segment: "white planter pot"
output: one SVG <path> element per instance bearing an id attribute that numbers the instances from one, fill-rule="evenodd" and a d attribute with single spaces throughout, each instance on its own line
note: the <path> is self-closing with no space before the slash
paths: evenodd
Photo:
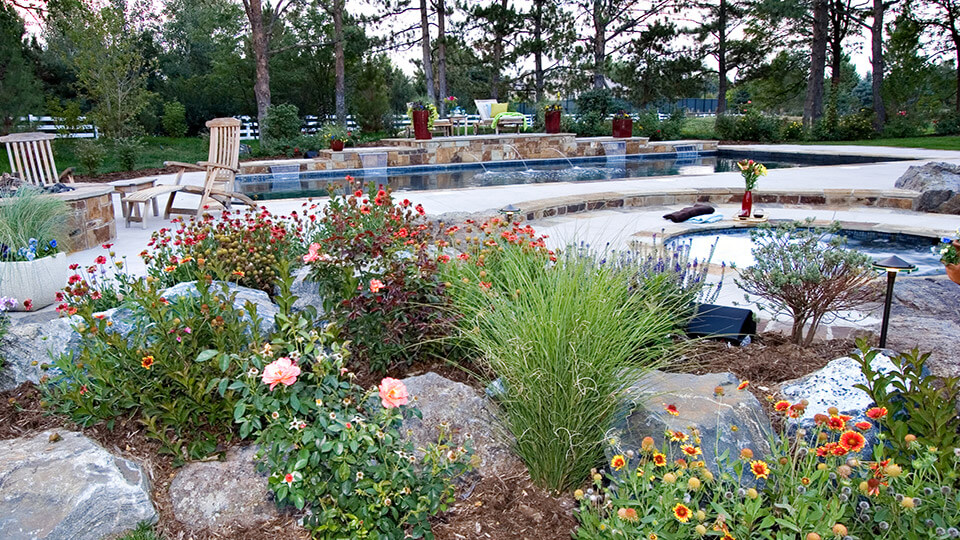
<path id="1" fill-rule="evenodd" d="M 27 299 L 32 300 L 34 310 L 50 305 L 55 301 L 56 292 L 64 288 L 67 280 L 68 266 L 65 253 L 62 253 L 25 262 L 0 262 L 0 296 L 12 297 L 17 300 L 18 304 L 13 311 L 24 311 L 23 301 Z"/>

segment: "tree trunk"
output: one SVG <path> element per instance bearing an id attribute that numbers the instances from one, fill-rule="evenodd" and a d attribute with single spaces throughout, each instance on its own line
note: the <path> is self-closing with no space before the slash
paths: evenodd
<path id="1" fill-rule="evenodd" d="M 445 0 L 436 0 L 436 8 L 438 20 L 438 39 L 437 62 L 437 69 L 438 85 L 440 104 L 440 116 L 446 116 L 446 104 L 445 99 L 448 95 L 446 75 L 446 60 L 445 27 Z"/>
<path id="2" fill-rule="evenodd" d="M 886 121 L 886 113 L 882 95 L 882 88 L 884 76 L 883 43 L 883 21 L 885 8 L 883 0 L 873 0 L 873 22 L 871 30 L 871 48 L 872 56 L 871 60 L 872 72 L 872 89 L 873 109 L 875 114 L 874 123 L 874 128 L 878 131 L 882 130 Z"/>
<path id="3" fill-rule="evenodd" d="M 535 92 L 536 102 L 541 102 L 544 98 L 543 46 L 542 38 L 543 34 L 543 0 L 535 0 L 534 11 L 533 31 L 534 47 Z"/>
<path id="4" fill-rule="evenodd" d="M 726 34 L 727 16 L 726 9 L 727 5 L 726 0 L 720 0 L 718 10 L 718 89 L 716 113 L 717 118 L 724 115 L 727 107 L 726 96 L 728 85 L 727 77 L 726 42 L 727 32 Z"/>
<path id="5" fill-rule="evenodd" d="M 423 67 L 424 72 L 427 96 L 431 103 L 436 103 L 436 97 L 434 85 L 433 70 L 433 64 L 431 50 L 428 13 L 428 0 L 420 0 L 420 14 L 421 18 Z"/>
<path id="6" fill-rule="evenodd" d="M 831 56 L 831 90 L 834 102 L 838 101 L 836 95 L 839 90 L 842 75 L 841 71 L 842 67 L 842 42 L 845 33 L 844 24 L 844 11 L 843 0 L 834 0 L 834 7 L 832 11 L 833 25 L 832 31 Z"/>
<path id="7" fill-rule="evenodd" d="M 255 67 L 254 93 L 257 106 L 257 114 L 259 129 L 259 140 L 261 144 L 265 144 L 264 125 L 266 114 L 271 102 L 269 59 L 269 43 L 268 30 L 264 25 L 262 9 L 260 0 L 252 0 L 246 5 L 248 17 L 251 27 L 251 47 L 254 55 Z"/>
<path id="8" fill-rule="evenodd" d="M 495 24 L 494 40 L 492 53 L 493 57 L 493 61 L 491 79 L 491 98 L 499 101 L 499 88 L 501 77 L 505 37 L 503 25 L 505 25 L 502 19 L 506 16 L 507 0 L 500 0 L 500 13 L 499 18 L 501 22 Z"/>
<path id="9" fill-rule="evenodd" d="M 823 96 L 823 85 L 825 66 L 829 16 L 829 7 L 828 0 L 814 0 L 814 19 L 813 36 L 811 46 L 811 63 L 804 108 L 803 124 L 807 129 L 811 129 L 822 114 Z"/>
<path id="10" fill-rule="evenodd" d="M 335 0 L 333 12 L 335 47 L 335 105 L 336 123 L 345 128 L 347 124 L 347 114 L 345 98 L 345 65 L 343 18 L 344 4 L 344 0 Z"/>
<path id="11" fill-rule="evenodd" d="M 593 85 L 594 89 L 601 89 L 605 87 L 605 58 L 606 38 L 605 34 L 607 23 L 603 14 L 603 4 L 602 0 L 594 0 L 593 7 L 593 24 L 594 28 L 593 47 Z"/>

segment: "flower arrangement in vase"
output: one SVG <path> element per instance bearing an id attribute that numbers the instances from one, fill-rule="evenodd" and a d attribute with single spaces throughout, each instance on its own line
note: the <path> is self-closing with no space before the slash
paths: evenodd
<path id="1" fill-rule="evenodd" d="M 940 256 L 940 260 L 945 266 L 947 276 L 956 283 L 960 284 L 960 229 L 957 229 L 957 238 L 942 237 L 940 243 L 932 248 L 933 253 Z"/>
<path id="2" fill-rule="evenodd" d="M 562 111 L 562 107 L 559 102 L 552 102 L 545 105 L 544 112 L 545 132 L 549 134 L 558 133 L 560 132 L 560 127 Z"/>
<path id="3" fill-rule="evenodd" d="M 335 124 L 328 124 L 323 127 L 321 132 L 324 139 L 328 140 L 330 149 L 337 151 L 342 151 L 345 143 L 351 137 L 352 133 L 342 126 Z"/>
<path id="4" fill-rule="evenodd" d="M 742 219 L 750 218 L 752 214 L 752 192 L 755 187 L 760 176 L 765 176 L 768 172 L 764 165 L 753 160 L 742 160 L 737 163 L 745 182 L 745 190 L 742 202 L 741 212 L 737 216 Z"/>
<path id="5" fill-rule="evenodd" d="M 621 110 L 613 115 L 612 124 L 612 136 L 615 138 L 628 138 L 632 137 L 633 131 L 633 117 L 624 110 Z"/>

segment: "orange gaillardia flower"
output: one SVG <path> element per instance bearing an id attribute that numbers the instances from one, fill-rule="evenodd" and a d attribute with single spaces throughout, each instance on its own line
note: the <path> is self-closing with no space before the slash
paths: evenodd
<path id="1" fill-rule="evenodd" d="M 788 411 L 790 407 L 790 402 L 783 400 L 779 400 L 774 405 L 774 409 L 778 412 L 784 412 Z"/>
<path id="2" fill-rule="evenodd" d="M 827 420 L 826 425 L 830 430 L 837 431 L 843 431 L 846 427 L 846 422 L 843 417 L 834 415 Z"/>
<path id="3" fill-rule="evenodd" d="M 749 460 L 753 458 L 754 455 L 752 450 L 749 448 L 745 448 L 741 450 L 740 455 L 741 459 L 745 460 Z"/>
<path id="4" fill-rule="evenodd" d="M 750 469 L 757 479 L 764 479 L 768 478 L 770 471 L 769 467 L 764 461 L 760 460 L 756 460 L 751 462 Z"/>
<path id="5" fill-rule="evenodd" d="M 866 442 L 865 438 L 862 434 L 852 431 L 847 431 L 840 435 L 839 444 L 847 450 L 851 452 L 858 452 L 864 448 Z"/>
<path id="6" fill-rule="evenodd" d="M 638 515 L 635 509 L 631 508 L 620 508 L 617 512 L 618 516 L 622 519 L 629 522 L 634 523 L 638 521 Z"/>
<path id="7" fill-rule="evenodd" d="M 653 454 L 653 463 L 658 467 L 662 467 L 666 465 L 666 457 L 663 453 L 657 452 Z"/>
<path id="8" fill-rule="evenodd" d="M 681 503 L 677 503 L 673 508 L 673 512 L 675 517 L 678 521 L 682 523 L 686 523 L 690 519 L 691 515 L 691 511 L 688 507 Z"/>
<path id="9" fill-rule="evenodd" d="M 149 370 L 153 364 L 154 362 L 154 357 L 151 355 L 146 356 L 142 357 L 141 362 L 141 366 L 146 369 Z"/>
<path id="10" fill-rule="evenodd" d="M 875 420 L 879 419 L 883 417 L 887 414 L 887 409 L 884 407 L 872 407 L 865 412 L 866 416 L 870 418 Z"/>
<path id="11" fill-rule="evenodd" d="M 856 422 L 855 426 L 858 430 L 863 431 L 868 431 L 873 427 L 871 423 L 866 421 Z"/>
<path id="12" fill-rule="evenodd" d="M 666 411 L 670 414 L 674 416 L 679 416 L 679 412 L 675 404 L 664 404 L 664 407 Z"/>
<path id="13" fill-rule="evenodd" d="M 741 382 L 740 383 L 737 388 L 739 390 L 743 390 L 747 388 L 749 384 L 749 380 L 745 380 Z"/>
<path id="14" fill-rule="evenodd" d="M 696 456 L 702 453 L 700 448 L 692 445 L 685 445 L 681 447 L 681 448 L 684 453 L 689 456 Z"/>
<path id="15" fill-rule="evenodd" d="M 680 431 L 670 431 L 670 440 L 676 442 L 684 442 L 687 440 L 688 436 L 684 433 Z"/>
<path id="16" fill-rule="evenodd" d="M 611 467 L 615 470 L 620 471 L 626 464 L 626 460 L 623 455 L 617 455 L 613 456 L 611 460 Z"/>

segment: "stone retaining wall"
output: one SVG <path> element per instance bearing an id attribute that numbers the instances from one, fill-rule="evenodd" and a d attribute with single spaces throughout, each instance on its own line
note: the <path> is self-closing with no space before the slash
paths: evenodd
<path id="1" fill-rule="evenodd" d="M 77 188 L 73 191 L 51 195 L 63 200 L 70 206 L 72 213 L 68 226 L 69 245 L 67 247 L 67 252 L 75 252 L 92 248 L 115 239 L 117 235 L 114 208 L 112 198 L 113 186 L 102 184 L 72 184 Z"/>
<path id="2" fill-rule="evenodd" d="M 681 189 L 664 191 L 622 192 L 597 193 L 584 196 L 574 196 L 550 199 L 544 199 L 521 205 L 527 221 L 548 217 L 612 208 L 635 208 L 677 205 L 691 205 L 698 202 L 717 204 L 734 204 L 742 202 L 743 190 L 731 188 L 703 188 L 699 189 Z M 825 190 L 754 191 L 754 204 L 810 205 L 841 208 L 858 207 L 872 207 L 914 210 L 918 194 L 912 191 L 900 190 L 824 189 Z"/>

